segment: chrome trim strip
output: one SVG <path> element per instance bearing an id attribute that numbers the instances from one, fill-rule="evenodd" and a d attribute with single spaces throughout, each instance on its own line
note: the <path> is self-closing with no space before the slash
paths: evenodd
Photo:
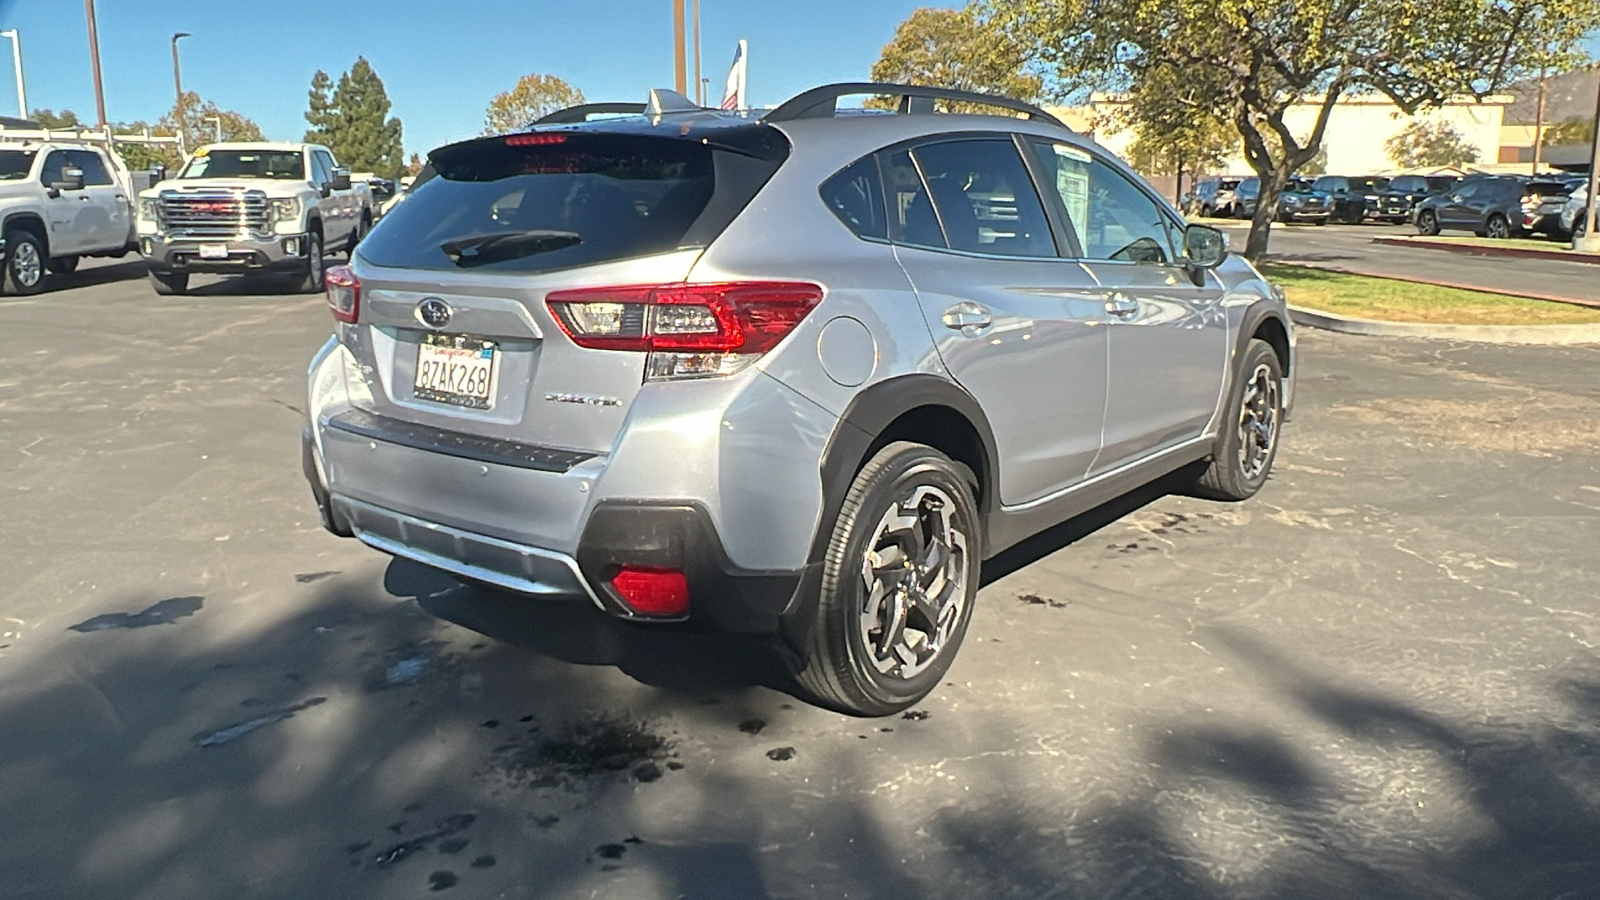
<path id="1" fill-rule="evenodd" d="M 613 612 L 593 591 L 573 558 L 561 553 L 507 541 L 442 525 L 336 494 L 331 499 L 336 508 L 342 506 L 354 511 L 358 515 L 346 517 L 357 538 L 378 550 L 518 593 L 535 596 L 573 596 L 572 592 L 557 586 L 534 581 L 450 558 L 372 533 L 358 524 L 360 514 L 392 520 L 405 527 L 421 529 L 448 537 L 458 544 L 469 543 L 500 549 L 513 554 L 536 557 L 556 563 L 566 569 L 587 598 L 604 612 Z"/>

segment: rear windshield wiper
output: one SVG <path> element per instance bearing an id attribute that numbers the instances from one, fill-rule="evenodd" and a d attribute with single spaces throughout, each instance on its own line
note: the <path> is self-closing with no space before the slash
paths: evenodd
<path id="1" fill-rule="evenodd" d="M 445 242 L 439 247 L 458 267 L 468 267 L 519 258 L 562 249 L 582 243 L 581 237 L 574 232 L 538 229 L 495 233 Z"/>

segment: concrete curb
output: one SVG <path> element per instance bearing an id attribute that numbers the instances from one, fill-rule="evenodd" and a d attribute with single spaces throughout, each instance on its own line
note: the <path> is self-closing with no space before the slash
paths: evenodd
<path id="1" fill-rule="evenodd" d="M 1389 322 L 1348 317 L 1291 305 L 1289 309 L 1292 321 L 1298 324 L 1341 333 L 1374 336 L 1388 336 L 1501 344 L 1567 345 L 1600 344 L 1600 324 L 1512 325 L 1471 325 Z"/>
<path id="2" fill-rule="evenodd" d="M 1487 246 L 1479 244 L 1445 243 L 1407 237 L 1374 237 L 1374 243 L 1485 256 L 1550 259 L 1587 264 L 1600 265 L 1600 254 L 1595 254 L 1566 250 Z"/>

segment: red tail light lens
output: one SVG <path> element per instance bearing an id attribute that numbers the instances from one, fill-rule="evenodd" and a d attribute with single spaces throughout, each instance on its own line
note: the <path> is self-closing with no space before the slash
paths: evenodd
<path id="1" fill-rule="evenodd" d="M 689 608 L 689 596 L 687 580 L 683 572 L 672 569 L 626 566 L 612 579 L 612 585 L 626 604 L 641 615 L 673 617 L 686 615 Z"/>
<path id="2" fill-rule="evenodd" d="M 359 317 L 360 299 L 360 283 L 348 266 L 341 265 L 330 268 L 325 272 L 325 286 L 327 302 L 335 319 L 347 323 L 355 323 Z"/>
<path id="3" fill-rule="evenodd" d="M 816 284 L 781 282 L 742 282 L 730 283 L 611 287 L 551 292 L 546 303 L 562 329 L 579 347 L 652 353 L 651 378 L 701 377 L 731 373 L 776 346 L 821 300 L 825 292 Z"/>
<path id="4" fill-rule="evenodd" d="M 505 138 L 505 144 L 512 147 L 543 146 L 561 144 L 567 142 L 567 136 L 563 134 L 536 133 L 532 134 L 514 134 Z"/>

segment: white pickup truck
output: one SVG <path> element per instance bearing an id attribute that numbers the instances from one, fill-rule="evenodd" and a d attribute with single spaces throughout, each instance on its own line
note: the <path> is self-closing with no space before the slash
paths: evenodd
<path id="1" fill-rule="evenodd" d="M 7 292 L 32 295 L 44 289 L 47 272 L 62 274 L 73 272 L 82 256 L 121 257 L 135 248 L 128 173 L 104 150 L 86 143 L 32 140 L 0 143 L 0 253 L 4 254 L 3 284 Z"/>
<path id="2" fill-rule="evenodd" d="M 310 144 L 253 142 L 212 144 L 200 147 L 173 178 L 163 180 L 138 195 L 137 228 L 139 250 L 148 262 L 150 283 L 158 295 L 185 293 L 191 273 L 238 274 L 274 274 L 291 276 L 296 291 L 322 291 L 325 253 L 352 250 L 370 228 L 375 217 L 371 192 L 365 184 L 355 184 L 326 147 Z"/>

